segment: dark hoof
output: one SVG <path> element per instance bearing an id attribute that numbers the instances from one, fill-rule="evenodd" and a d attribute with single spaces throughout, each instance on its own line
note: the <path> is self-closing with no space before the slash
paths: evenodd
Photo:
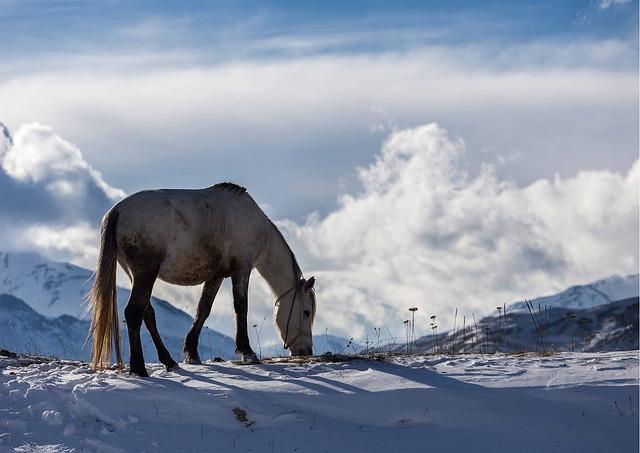
<path id="1" fill-rule="evenodd" d="M 176 371 L 180 369 L 179 365 L 175 361 L 171 360 L 171 362 L 164 364 L 165 366 L 166 371 Z"/>
<path id="2" fill-rule="evenodd" d="M 133 376 L 144 377 L 149 377 L 149 375 L 145 368 L 141 368 L 143 369 L 131 369 L 129 373 L 129 374 Z"/>
<path id="3" fill-rule="evenodd" d="M 246 354 L 241 354 L 241 359 L 243 364 L 254 364 L 261 363 L 255 353 L 248 353 Z"/>
<path id="4" fill-rule="evenodd" d="M 202 363 L 198 355 L 194 355 L 186 354 L 184 358 L 184 363 L 187 364 L 197 365 L 201 365 Z"/>

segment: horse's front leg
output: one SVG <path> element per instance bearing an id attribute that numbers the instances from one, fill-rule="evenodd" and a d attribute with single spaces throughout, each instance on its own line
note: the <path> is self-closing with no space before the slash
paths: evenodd
<path id="1" fill-rule="evenodd" d="M 144 314 L 144 322 L 150 334 L 157 351 L 159 360 L 165 367 L 169 371 L 174 371 L 179 368 L 178 364 L 173 360 L 169 352 L 166 348 L 157 329 L 157 325 L 155 315 L 155 311 L 151 303 L 149 303 Z"/>
<path id="2" fill-rule="evenodd" d="M 185 339 L 183 350 L 184 356 L 184 362 L 190 364 L 200 364 L 201 362 L 198 352 L 198 347 L 199 337 L 203 326 L 210 313 L 214 300 L 224 277 L 217 277 L 205 282 L 197 308 L 197 310 L 193 325 Z"/>
<path id="3" fill-rule="evenodd" d="M 232 280 L 234 304 L 234 308 L 236 316 L 236 352 L 241 355 L 243 362 L 248 363 L 257 363 L 258 359 L 254 351 L 251 349 L 248 334 L 247 322 L 248 308 L 248 292 L 249 278 L 251 269 L 243 268 L 233 273 Z"/>

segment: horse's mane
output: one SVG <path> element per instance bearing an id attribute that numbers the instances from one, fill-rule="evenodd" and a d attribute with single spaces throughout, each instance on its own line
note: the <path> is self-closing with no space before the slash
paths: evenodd
<path id="1" fill-rule="evenodd" d="M 273 222 L 272 220 L 267 217 L 267 219 L 278 235 L 287 249 L 291 257 L 294 274 L 297 279 L 302 278 L 302 272 L 300 268 L 295 255 L 290 247 L 279 229 Z"/>
<path id="2" fill-rule="evenodd" d="M 290 254 L 294 273 L 297 279 L 303 278 L 303 274 L 301 269 L 298 263 L 295 255 L 288 244 L 281 232 L 273 222 L 265 214 L 265 216 L 275 230 Z M 316 311 L 315 293 L 315 289 L 313 287 L 310 292 L 312 303 L 312 322 L 315 317 Z"/>
<path id="3" fill-rule="evenodd" d="M 279 229 L 265 213 L 265 217 L 271 225 L 286 248 L 290 255 L 293 269 L 296 279 L 302 279 L 303 274 L 295 255 Z M 214 185 L 210 188 L 229 191 L 237 195 L 241 195 L 245 194 L 249 195 L 246 188 L 237 184 L 229 182 L 223 182 Z M 313 315 L 315 315 L 315 292 L 312 288 L 313 306 Z"/>

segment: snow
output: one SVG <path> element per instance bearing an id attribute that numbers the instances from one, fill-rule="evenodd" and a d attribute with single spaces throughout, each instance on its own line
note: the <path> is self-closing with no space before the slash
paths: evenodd
<path id="1" fill-rule="evenodd" d="M 26 364 L 19 359 L 0 357 L 0 450 L 68 452 L 73 451 L 194 451 L 319 452 L 468 451 L 638 451 L 638 351 L 602 353 L 565 353 L 548 356 L 520 355 L 399 356 L 381 360 L 358 360 L 334 363 L 316 361 L 305 363 L 278 358 L 258 365 L 239 365 L 229 362 L 184 365 L 178 372 L 166 372 L 160 364 L 148 364 L 152 377 L 138 378 L 114 371 L 95 373 L 82 364 L 63 362 Z"/>

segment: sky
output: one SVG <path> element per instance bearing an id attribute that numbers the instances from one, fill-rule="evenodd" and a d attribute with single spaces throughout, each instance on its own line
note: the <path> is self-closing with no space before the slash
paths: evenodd
<path id="1" fill-rule="evenodd" d="M 501 303 L 550 293 L 613 274 L 638 272 L 638 1 L 442 2 L 55 2 L 0 0 L 0 119 L 8 133 L 0 135 L 0 250 L 29 250 L 89 267 L 95 265 L 100 215 L 123 196 L 143 189 L 171 187 L 197 188 L 228 180 L 244 185 L 284 232 L 307 275 L 316 275 L 319 309 L 316 331 L 363 338 L 386 321 L 388 330 L 402 334 L 406 308 L 417 305 L 424 317 L 437 313 L 446 324 L 456 309 L 484 314 Z M 263 323 L 271 314 L 273 300 L 258 277 L 252 285 L 251 322 Z M 209 325 L 229 334 L 233 329 L 229 290 L 224 288 Z M 198 292 L 160 284 L 155 291 L 192 314 Z"/>

